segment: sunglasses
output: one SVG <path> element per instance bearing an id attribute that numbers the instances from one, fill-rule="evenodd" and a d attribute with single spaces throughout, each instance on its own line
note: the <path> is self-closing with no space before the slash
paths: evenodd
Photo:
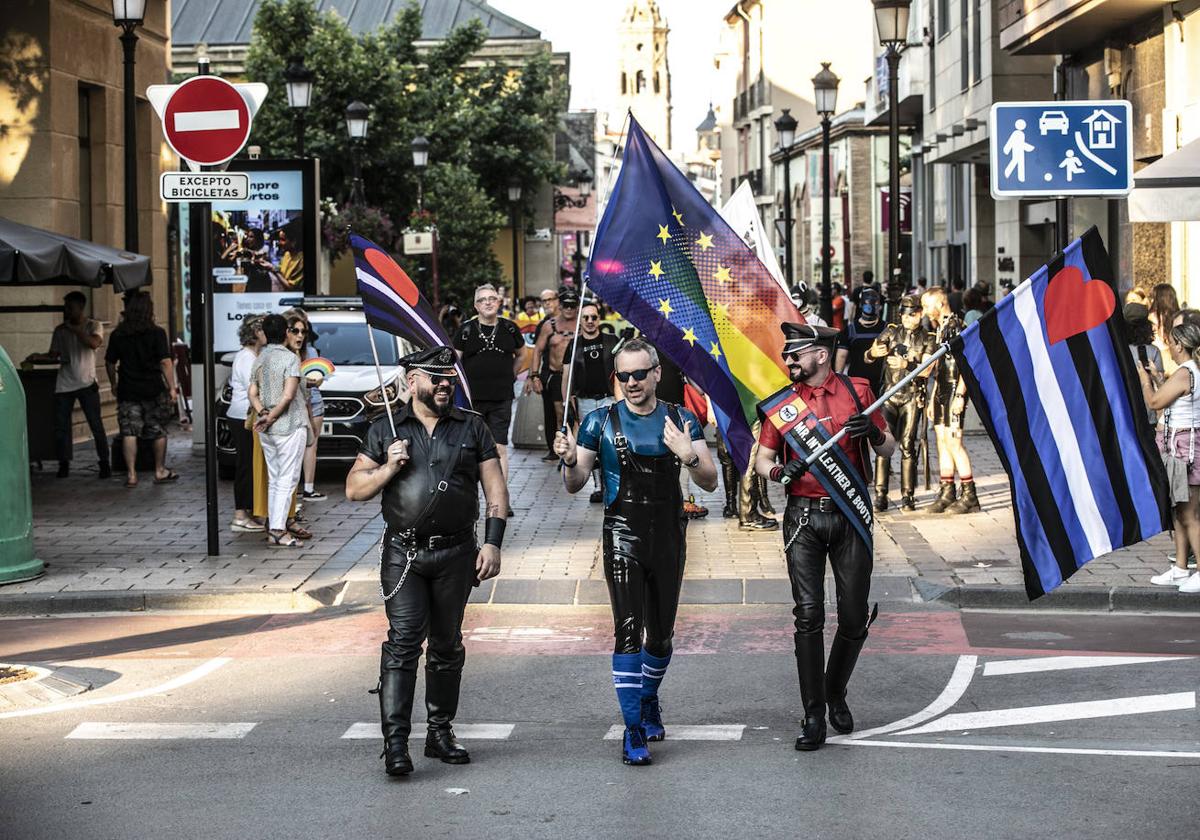
<path id="1" fill-rule="evenodd" d="M 294 335 L 305 335 L 307 331 L 303 328 L 293 327 L 288 329 L 288 333 Z"/>
<path id="2" fill-rule="evenodd" d="M 431 373 L 427 371 L 418 369 L 418 372 L 423 374 L 430 379 L 431 383 L 435 385 L 443 383 L 452 384 L 457 377 L 452 375 Z"/>
<path id="3" fill-rule="evenodd" d="M 647 368 L 637 370 L 616 372 L 616 378 L 622 383 L 627 383 L 631 378 L 638 383 L 644 381 L 649 374 L 654 368 Z"/>
<path id="4" fill-rule="evenodd" d="M 782 354 L 782 358 L 786 363 L 794 359 L 798 361 L 804 354 L 821 348 L 813 347 L 809 347 L 796 351 L 789 351 Z"/>
<path id="5" fill-rule="evenodd" d="M 598 321 L 600 316 L 595 315 L 585 315 L 581 316 L 583 321 Z"/>

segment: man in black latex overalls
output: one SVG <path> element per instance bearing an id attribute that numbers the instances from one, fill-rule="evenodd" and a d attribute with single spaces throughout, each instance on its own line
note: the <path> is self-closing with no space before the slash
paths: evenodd
<path id="1" fill-rule="evenodd" d="M 425 694 L 428 730 L 424 754 L 450 764 L 468 764 L 470 756 L 454 737 L 452 722 L 456 714 L 465 655 L 460 627 L 472 585 L 497 575 L 509 496 L 491 432 L 479 414 L 454 407 L 455 353 L 446 346 L 417 351 L 402 359 L 412 400 L 395 408 L 391 419 L 384 416 L 373 422 L 346 481 L 346 498 L 364 502 L 382 492 L 382 514 L 387 525 L 381 547 L 381 588 L 390 629 L 382 648 L 379 691 L 386 773 L 403 776 L 414 770 L 407 746 L 418 662 L 426 638 Z M 477 543 L 478 487 L 482 483 L 487 505 L 483 546 Z"/>
<path id="2" fill-rule="evenodd" d="M 660 373 L 658 354 L 646 341 L 635 339 L 625 343 L 615 358 L 615 372 L 626 399 L 588 414 L 581 423 L 578 446 L 570 432 L 557 434 L 554 450 L 563 461 L 565 489 L 572 494 L 586 486 L 598 458 L 601 469 L 605 508 L 603 531 L 604 566 L 616 631 L 611 673 L 625 726 L 621 755 L 625 764 L 642 765 L 652 763 L 646 741 L 665 738 L 657 694 L 671 657 L 673 631 L 685 561 L 686 519 L 682 516 L 679 470 L 685 467 L 698 485 L 709 492 L 717 486 L 717 473 L 696 417 L 684 408 L 658 401 L 655 392 Z"/>
<path id="3" fill-rule="evenodd" d="M 934 349 L 933 337 L 921 326 L 922 308 L 919 296 L 909 295 L 901 299 L 900 308 L 901 325 L 890 324 L 878 337 L 867 352 L 867 358 L 884 358 L 881 392 L 886 392 L 920 364 Z M 900 506 L 903 511 L 915 511 L 914 497 L 917 473 L 917 446 L 927 387 L 927 374 L 918 377 L 887 400 L 881 410 L 901 453 Z M 875 470 L 876 511 L 887 510 L 891 468 L 890 459 L 876 458 Z"/>

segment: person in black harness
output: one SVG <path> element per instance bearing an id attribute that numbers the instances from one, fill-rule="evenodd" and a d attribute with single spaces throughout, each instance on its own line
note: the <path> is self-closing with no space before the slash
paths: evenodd
<path id="1" fill-rule="evenodd" d="M 656 399 L 660 371 L 658 353 L 644 339 L 627 341 L 616 354 L 615 371 L 626 398 L 612 406 L 595 409 L 584 418 L 577 443 L 570 431 L 556 435 L 555 452 L 563 460 L 565 489 L 572 494 L 587 485 L 593 465 L 599 460 L 604 494 L 603 545 L 604 566 L 616 631 L 611 673 L 625 726 L 622 748 L 623 763 L 641 766 L 652 763 L 646 741 L 665 738 L 657 693 L 671 658 L 673 630 L 685 562 L 687 519 L 682 515 L 679 473 L 685 467 L 697 484 L 709 492 L 717 486 L 717 473 L 696 417 L 686 409 Z"/>
<path id="2" fill-rule="evenodd" d="M 868 600 L 873 563 L 871 539 L 872 516 L 867 495 L 864 444 L 869 444 L 878 457 L 890 457 L 896 445 L 879 414 L 863 415 L 864 408 L 876 400 L 866 380 L 831 372 L 836 331 L 826 327 L 785 323 L 783 357 L 793 384 L 759 406 L 774 404 L 778 409 L 765 411 L 755 468 L 759 475 L 786 484 L 788 498 L 783 527 L 786 560 L 795 606 L 795 654 L 805 719 L 794 748 L 805 751 L 818 749 L 826 739 L 826 710 L 831 724 L 838 732 L 851 733 L 854 723 L 846 702 L 846 688 L 869 630 Z M 838 626 L 829 657 L 827 670 L 824 666 L 824 580 L 827 556 L 834 576 Z M 847 434 L 810 468 L 795 449 L 797 436 L 815 444 L 845 427 Z M 782 432 L 773 417 L 792 431 Z"/>
<path id="3" fill-rule="evenodd" d="M 580 308 L 580 331 L 577 344 L 568 347 L 563 358 L 563 367 L 565 371 L 573 366 L 573 375 L 563 377 L 562 389 L 567 421 L 576 430 L 583 417 L 598 408 L 613 404 L 615 355 L 618 339 L 614 334 L 600 331 L 600 305 L 593 299 L 585 299 Z M 603 492 L 598 486 L 598 475 L 593 471 L 593 482 L 596 488 L 589 497 L 589 502 L 597 504 L 603 502 Z M 568 382 L 573 390 L 573 394 L 566 394 Z"/>
<path id="4" fill-rule="evenodd" d="M 901 380 L 936 349 L 932 335 L 921 326 L 922 308 L 919 295 L 907 295 L 900 301 L 901 325 L 889 324 L 872 344 L 866 355 L 867 359 L 885 359 L 880 390 L 885 392 Z M 928 370 L 889 398 L 881 410 L 901 453 L 900 489 L 901 493 L 900 509 L 907 512 L 915 510 L 914 494 L 916 489 L 918 440 L 921 429 L 921 413 L 925 408 Z M 890 458 L 877 457 L 875 467 L 875 509 L 881 512 L 887 510 L 891 468 Z"/>
<path id="5" fill-rule="evenodd" d="M 509 496 L 492 436 L 480 414 L 454 407 L 455 353 L 449 347 L 432 347 L 401 358 L 412 400 L 394 410 L 391 421 L 385 416 L 373 422 L 346 481 L 346 497 L 352 501 L 365 501 L 382 492 L 382 511 L 386 526 L 381 546 L 381 591 L 389 624 L 388 639 L 383 643 L 378 687 L 386 773 L 405 776 L 414 769 L 407 747 L 418 660 L 427 635 L 425 676 L 428 731 L 424 754 L 450 764 L 468 764 L 470 755 L 456 740 L 451 725 L 456 713 L 465 654 L 460 628 L 471 587 L 498 574 Z M 486 502 L 485 545 L 477 546 L 478 484 L 482 484 Z"/>

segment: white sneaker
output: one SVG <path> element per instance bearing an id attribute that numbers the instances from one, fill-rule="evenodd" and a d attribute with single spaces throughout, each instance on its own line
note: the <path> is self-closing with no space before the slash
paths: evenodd
<path id="1" fill-rule="evenodd" d="M 1194 553 L 1189 553 L 1188 557 L 1187 568 L 1194 570 L 1198 569 L 1196 557 Z M 1168 562 L 1174 564 L 1177 558 L 1176 554 L 1172 553 L 1172 554 L 1167 555 Z"/>
<path id="2" fill-rule="evenodd" d="M 1159 575 L 1154 576 L 1149 580 L 1153 585 L 1168 586 L 1180 586 L 1185 580 L 1189 579 L 1189 572 L 1172 564 L 1167 571 Z"/>
<path id="3" fill-rule="evenodd" d="M 1196 593 L 1200 593 L 1200 571 L 1190 575 L 1184 583 L 1179 588 L 1178 592 L 1191 594 Z"/>

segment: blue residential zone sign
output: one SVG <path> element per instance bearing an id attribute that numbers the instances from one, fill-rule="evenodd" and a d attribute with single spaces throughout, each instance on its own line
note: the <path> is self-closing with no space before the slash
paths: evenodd
<path id="1" fill-rule="evenodd" d="M 1133 188 L 1132 148 L 1132 107 L 1127 100 L 1093 100 L 1087 101 L 1002 102 L 992 105 L 989 123 L 990 135 L 991 193 L 997 199 L 1043 196 L 1119 196 L 1128 194 Z"/>

